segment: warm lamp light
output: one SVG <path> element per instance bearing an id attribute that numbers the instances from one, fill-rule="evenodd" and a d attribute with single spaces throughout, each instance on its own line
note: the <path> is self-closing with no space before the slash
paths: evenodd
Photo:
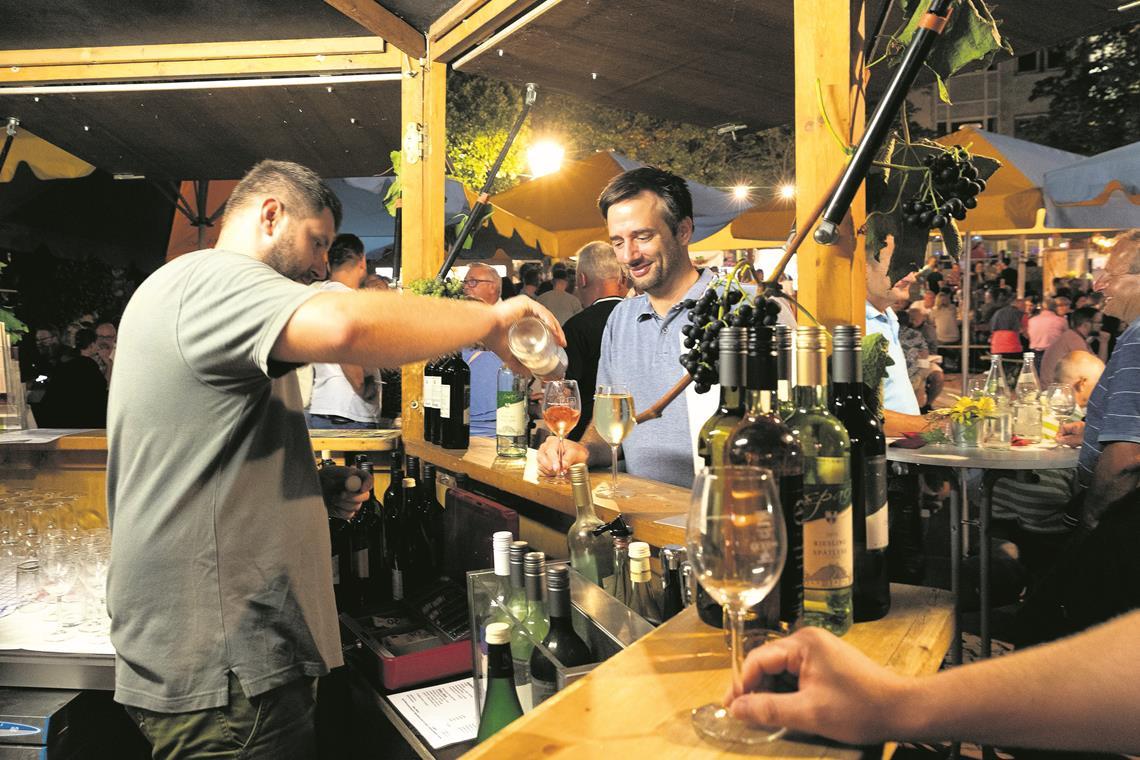
<path id="1" fill-rule="evenodd" d="M 562 146 L 552 141 L 542 141 L 531 146 L 526 153 L 532 177 L 536 178 L 556 172 L 560 169 L 564 154 L 564 150 Z"/>

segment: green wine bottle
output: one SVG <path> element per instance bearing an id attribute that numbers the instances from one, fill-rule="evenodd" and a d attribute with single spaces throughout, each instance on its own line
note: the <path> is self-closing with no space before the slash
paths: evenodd
<path id="1" fill-rule="evenodd" d="M 731 433 L 745 415 L 744 396 L 742 385 L 742 328 L 726 327 L 718 332 L 719 350 L 718 364 L 720 388 L 720 405 L 717 411 L 705 421 L 700 431 L 698 441 L 698 452 L 706 466 L 721 466 L 726 464 L 725 451 Z"/>
<path id="2" fill-rule="evenodd" d="M 804 582 L 803 623 L 824 628 L 841 637 L 853 623 L 852 592 L 854 569 L 851 484 L 850 469 L 850 442 L 843 424 L 829 412 L 827 405 L 827 332 L 822 327 L 798 327 L 797 332 L 797 383 L 793 391 L 795 411 L 786 423 L 801 443 L 804 475 L 802 509 L 804 556 Z"/>
<path id="3" fill-rule="evenodd" d="M 486 695 L 480 717 L 476 740 L 479 744 L 522 715 L 523 711 L 515 690 L 511 649 L 511 627 L 505 623 L 491 623 L 486 630 L 486 638 L 488 646 L 488 672 L 486 686 Z"/>

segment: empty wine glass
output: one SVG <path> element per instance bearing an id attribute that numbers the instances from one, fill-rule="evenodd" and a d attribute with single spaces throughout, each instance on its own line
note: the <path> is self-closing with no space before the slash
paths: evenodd
<path id="1" fill-rule="evenodd" d="M 573 380 L 555 380 L 546 382 L 544 386 L 542 403 L 544 420 L 548 426 L 558 437 L 559 470 L 554 477 L 557 480 L 565 480 L 567 471 L 562 465 L 564 450 L 564 439 L 579 421 L 581 413 L 581 399 L 577 382 Z"/>
<path id="2" fill-rule="evenodd" d="M 686 537 L 688 555 L 695 577 L 713 599 L 723 605 L 729 627 L 733 684 L 736 691 L 741 691 L 744 653 L 744 621 L 749 609 L 760 603 L 776 585 L 786 558 L 787 534 L 772 472 L 763 468 L 746 466 L 704 468 L 697 476 L 692 490 Z M 733 718 L 721 704 L 710 703 L 693 710 L 692 719 L 698 734 L 722 741 L 758 744 L 774 741 L 784 735 L 786 729 L 753 724 Z"/>
<path id="3" fill-rule="evenodd" d="M 609 484 L 602 483 L 597 490 L 600 495 L 612 498 L 624 497 L 630 495 L 628 491 L 620 489 L 617 482 L 618 462 L 618 449 L 623 441 L 633 429 L 635 415 L 632 396 L 627 386 L 620 384 L 604 385 L 598 385 L 594 398 L 593 423 L 600 437 L 611 447 L 612 461 L 611 480 Z"/>

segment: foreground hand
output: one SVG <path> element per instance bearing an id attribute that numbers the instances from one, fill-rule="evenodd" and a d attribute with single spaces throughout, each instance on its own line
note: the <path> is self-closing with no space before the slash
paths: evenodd
<path id="1" fill-rule="evenodd" d="M 769 726 L 781 726 L 798 731 L 804 731 L 855 744 L 869 744 L 902 737 L 892 736 L 891 721 L 904 695 L 906 680 L 873 662 L 855 648 L 820 628 L 806 627 L 788 637 L 770 642 L 750 652 L 743 666 L 744 691 L 755 688 L 770 678 L 786 672 L 799 676 L 799 690 L 791 693 L 758 692 L 741 694 L 730 691 L 724 700 L 734 717 Z"/>
<path id="2" fill-rule="evenodd" d="M 525 295 L 521 295 L 505 300 L 501 300 L 490 308 L 494 309 L 497 326 L 484 341 L 485 345 L 497 355 L 516 373 L 528 376 L 532 373 L 517 361 L 509 349 L 507 338 L 510 327 L 526 316 L 533 316 L 538 318 L 551 330 L 560 346 L 566 346 L 564 333 L 558 321 L 551 312 L 536 301 Z"/>
<path id="3" fill-rule="evenodd" d="M 330 517 L 349 520 L 358 512 L 361 506 L 368 498 L 373 485 L 373 479 L 371 475 L 355 467 L 327 466 L 319 470 L 323 498 Z"/>
<path id="4" fill-rule="evenodd" d="M 1085 421 L 1073 421 L 1062 423 L 1059 428 L 1056 437 L 1056 441 L 1063 445 L 1075 448 L 1081 447 L 1083 441 L 1085 425 Z"/>
<path id="5" fill-rule="evenodd" d="M 564 440 L 561 461 L 559 459 L 559 441 L 557 436 L 550 435 L 543 442 L 538 450 L 537 461 L 541 474 L 548 476 L 556 475 L 560 471 L 568 470 L 571 465 L 578 463 L 587 463 L 589 458 L 589 450 L 580 443 L 569 440 Z"/>

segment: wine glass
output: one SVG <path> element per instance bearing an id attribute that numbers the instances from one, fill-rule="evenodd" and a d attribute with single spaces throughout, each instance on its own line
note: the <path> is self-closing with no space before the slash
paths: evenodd
<path id="1" fill-rule="evenodd" d="M 744 622 L 749 609 L 760 603 L 776 585 L 786 558 L 787 534 L 772 472 L 764 468 L 749 466 L 705 467 L 694 480 L 688 517 L 686 539 L 689 559 L 696 578 L 713 599 L 723 605 L 729 625 L 733 685 L 738 692 L 742 689 Z M 692 720 L 697 733 L 721 741 L 761 744 L 773 741 L 785 735 L 785 728 L 756 725 L 733 718 L 721 704 L 712 703 L 693 709 Z"/>
<path id="2" fill-rule="evenodd" d="M 542 403 L 544 420 L 550 429 L 559 437 L 559 470 L 554 477 L 556 481 L 565 481 L 567 472 L 562 463 L 565 436 L 578 424 L 581 413 L 581 399 L 577 382 L 573 380 L 554 380 L 545 382 Z"/>
<path id="3" fill-rule="evenodd" d="M 618 448 L 633 429 L 635 415 L 632 396 L 627 386 L 622 384 L 598 385 L 594 398 L 593 423 L 601 438 L 611 447 L 612 459 L 611 480 L 609 484 L 601 484 L 598 489 L 599 495 L 615 498 L 629 496 L 631 492 L 619 488 L 617 480 L 618 464 Z"/>

